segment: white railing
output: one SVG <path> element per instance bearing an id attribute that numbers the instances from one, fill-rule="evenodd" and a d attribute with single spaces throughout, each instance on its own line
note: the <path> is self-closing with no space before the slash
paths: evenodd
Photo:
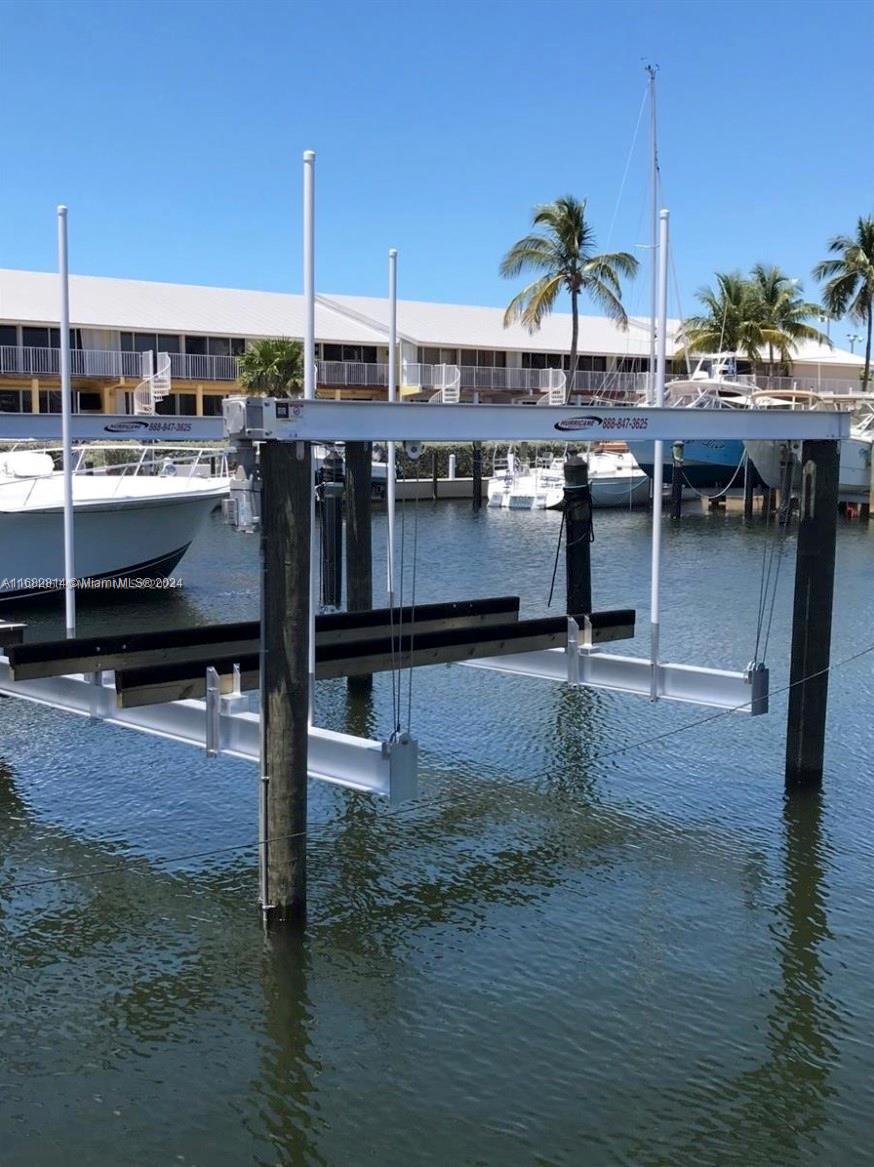
<path id="1" fill-rule="evenodd" d="M 372 387 L 386 387 L 388 383 L 388 367 L 386 363 L 331 361 L 316 361 L 317 383 L 322 385 Z"/>
<path id="2" fill-rule="evenodd" d="M 544 391 L 543 396 L 538 400 L 537 405 L 564 405 L 567 399 L 567 377 L 563 370 L 557 369 L 548 369 L 542 371 L 541 387 Z"/>
<path id="3" fill-rule="evenodd" d="M 136 377 L 140 376 L 141 354 L 137 352 L 122 352 L 115 350 L 83 350 L 75 349 L 70 351 L 72 376 L 104 377 L 109 378 Z M 23 346 L 0 346 L 0 375 L 60 375 L 60 349 Z"/>
<path id="4" fill-rule="evenodd" d="M 236 381 L 238 376 L 238 357 L 228 356 L 170 353 L 170 371 L 173 378 L 183 380 Z"/>

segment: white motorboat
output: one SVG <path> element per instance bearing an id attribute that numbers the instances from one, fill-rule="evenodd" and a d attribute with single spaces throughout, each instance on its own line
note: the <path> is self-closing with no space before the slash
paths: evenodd
<path id="1" fill-rule="evenodd" d="M 593 509 L 627 507 L 647 504 L 650 494 L 650 479 L 640 466 L 629 449 L 597 449 L 591 451 L 587 458 Z"/>
<path id="2" fill-rule="evenodd" d="M 76 575 L 81 587 L 108 588 L 113 580 L 153 580 L 169 576 L 191 544 L 207 515 L 228 495 L 229 480 L 223 455 L 219 474 L 210 477 L 209 455 L 188 450 L 184 458 L 165 450 L 143 449 L 138 461 L 121 466 L 87 467 L 86 448 L 80 448 L 73 480 L 74 530 L 74 560 Z M 0 455 L 0 601 L 19 600 L 62 588 L 64 575 L 63 534 L 63 477 L 49 451 L 17 449 Z"/>
<path id="3" fill-rule="evenodd" d="M 562 505 L 564 481 L 563 464 L 562 459 L 552 459 L 548 465 L 521 466 L 513 450 L 508 450 L 506 458 L 506 465 L 502 468 L 496 466 L 487 488 L 488 506 L 494 508 L 529 510 L 556 509 Z"/>
<path id="4" fill-rule="evenodd" d="M 564 458 L 554 456 L 547 465 L 522 466 L 511 449 L 507 454 L 505 468 L 496 467 L 488 486 L 488 507 L 521 510 L 559 509 L 563 503 L 564 481 Z M 586 454 L 593 508 L 616 508 L 643 504 L 648 500 L 650 491 L 649 479 L 628 449 L 592 449 Z"/>
<path id="5" fill-rule="evenodd" d="M 868 502 L 871 482 L 871 463 L 874 446 L 874 395 L 842 395 L 829 396 L 806 390 L 789 389 L 785 390 L 767 390 L 752 394 L 752 408 L 779 409 L 840 409 L 852 411 L 850 437 L 840 442 L 839 482 L 839 497 L 842 502 Z M 783 484 L 784 467 L 793 447 L 799 444 L 783 441 L 747 441 L 745 445 L 750 459 L 766 486 L 779 489 Z M 793 486 L 797 487 L 800 480 L 800 469 L 796 455 Z"/>

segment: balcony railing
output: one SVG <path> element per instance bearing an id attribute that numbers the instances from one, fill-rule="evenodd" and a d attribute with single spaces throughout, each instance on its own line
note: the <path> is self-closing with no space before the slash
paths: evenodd
<path id="1" fill-rule="evenodd" d="M 235 382 L 238 375 L 238 357 L 229 356 L 170 353 L 171 375 L 173 379 L 201 381 L 206 380 Z"/>
<path id="2" fill-rule="evenodd" d="M 388 366 L 384 363 L 329 361 L 320 360 L 316 362 L 317 368 L 317 382 L 322 385 L 360 387 L 386 387 L 388 382 Z"/>
<path id="3" fill-rule="evenodd" d="M 549 370 L 515 368 L 460 366 L 460 387 L 462 391 L 475 391 L 537 394 L 543 392 Z M 71 373 L 73 377 L 140 380 L 142 374 L 142 353 L 111 350 L 73 349 L 71 353 Z M 627 401 L 637 399 L 646 392 L 648 373 L 577 370 L 568 392 L 570 396 L 591 393 Z M 319 360 L 317 364 L 317 384 L 329 387 L 385 388 L 387 384 L 387 364 L 379 363 Z M 172 353 L 170 357 L 172 380 L 223 382 L 231 386 L 238 378 L 238 357 Z M 59 349 L 26 346 L 0 346 L 0 375 L 46 376 L 59 377 Z M 758 375 L 753 379 L 759 389 L 801 389 L 829 394 L 853 394 L 861 391 L 860 379 L 818 377 L 814 374 L 785 377 Z M 406 362 L 399 370 L 399 384 L 420 386 L 423 391 L 438 388 L 440 366 Z"/>

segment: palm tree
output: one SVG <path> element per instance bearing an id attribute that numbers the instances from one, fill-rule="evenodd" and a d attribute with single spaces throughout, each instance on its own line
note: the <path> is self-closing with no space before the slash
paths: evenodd
<path id="1" fill-rule="evenodd" d="M 831 253 L 839 258 L 824 259 L 814 267 L 813 274 L 818 281 L 826 281 L 823 293 L 824 306 L 833 317 L 848 315 L 855 323 L 864 323 L 866 327 L 866 347 L 862 383 L 863 391 L 867 390 L 871 372 L 872 318 L 874 311 L 874 216 L 859 217 L 854 236 L 838 235 L 831 239 L 828 246 Z"/>
<path id="2" fill-rule="evenodd" d="M 706 311 L 686 319 L 681 330 L 681 340 L 691 351 L 732 352 L 745 356 L 754 363 L 761 363 L 763 350 L 767 349 L 769 374 L 774 374 L 775 352 L 783 363 L 789 362 L 800 341 L 810 340 L 831 346 L 830 338 L 806 321 L 822 316 L 822 306 L 802 300 L 800 283 L 790 278 L 776 265 L 756 264 L 748 278 L 737 272 L 716 274 L 716 286 L 700 289 L 696 295 Z"/>
<path id="3" fill-rule="evenodd" d="M 638 261 L 628 252 L 595 254 L 595 235 L 586 217 L 586 203 L 568 195 L 547 204 L 537 205 L 532 216 L 532 226 L 545 229 L 540 233 L 529 233 L 511 247 L 500 263 L 500 274 L 505 278 L 515 278 L 525 271 L 539 272 L 538 278 L 521 290 L 510 302 L 504 316 L 504 327 L 519 319 L 532 333 L 553 309 L 561 291 L 568 291 L 571 301 L 572 325 L 568 386 L 572 387 L 578 359 L 579 297 L 583 291 L 623 329 L 627 327 L 627 317 L 622 301 L 620 277 L 633 277 L 638 269 Z"/>
<path id="4" fill-rule="evenodd" d="M 703 352 L 732 352 L 744 355 L 754 362 L 759 360 L 762 346 L 766 343 L 751 282 L 739 272 L 727 273 L 716 273 L 716 287 L 702 287 L 696 294 L 705 311 L 699 315 L 688 317 L 682 325 L 679 338 L 688 350 Z"/>
<path id="5" fill-rule="evenodd" d="M 238 360 L 238 379 L 243 389 L 252 394 L 286 397 L 301 393 L 303 386 L 303 349 L 299 341 L 282 337 L 257 340 Z"/>
<path id="6" fill-rule="evenodd" d="M 807 321 L 820 318 L 824 312 L 820 305 L 803 300 L 801 296 L 802 288 L 800 281 L 791 278 L 776 265 L 756 264 L 752 270 L 750 280 L 754 309 L 759 319 L 763 339 L 768 349 L 768 373 L 773 376 L 775 349 L 784 365 L 788 364 L 800 341 L 808 340 L 831 347 L 830 338 Z"/>

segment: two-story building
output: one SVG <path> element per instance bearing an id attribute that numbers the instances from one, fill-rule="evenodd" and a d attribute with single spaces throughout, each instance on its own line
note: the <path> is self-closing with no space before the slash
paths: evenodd
<path id="1" fill-rule="evenodd" d="M 221 411 L 221 397 L 237 390 L 237 360 L 248 344 L 262 337 L 303 336 L 304 302 L 300 295 L 160 283 L 89 276 L 70 277 L 71 357 L 74 409 L 83 412 L 132 412 L 134 391 L 159 354 L 169 355 L 171 388 L 157 412 L 213 416 Z M 404 301 L 398 302 L 399 378 L 402 393 L 421 395 L 437 384 L 437 366 L 455 367 L 463 400 L 513 400 L 540 393 L 546 384 L 545 369 L 567 368 L 571 327 L 569 314 L 553 313 L 533 335 L 519 324 L 504 328 L 502 309 Z M 59 412 L 58 279 L 52 274 L 0 269 L 0 412 Z M 340 295 L 318 295 L 316 310 L 318 395 L 380 399 L 387 393 L 388 303 L 386 299 Z M 632 317 L 625 331 L 604 317 L 581 317 L 578 367 L 572 391 L 631 388 L 649 368 L 649 321 Z M 805 342 L 795 355 L 789 383 L 809 388 L 858 389 L 861 358 L 846 351 Z M 669 322 L 668 353 L 673 358 L 679 321 Z"/>

